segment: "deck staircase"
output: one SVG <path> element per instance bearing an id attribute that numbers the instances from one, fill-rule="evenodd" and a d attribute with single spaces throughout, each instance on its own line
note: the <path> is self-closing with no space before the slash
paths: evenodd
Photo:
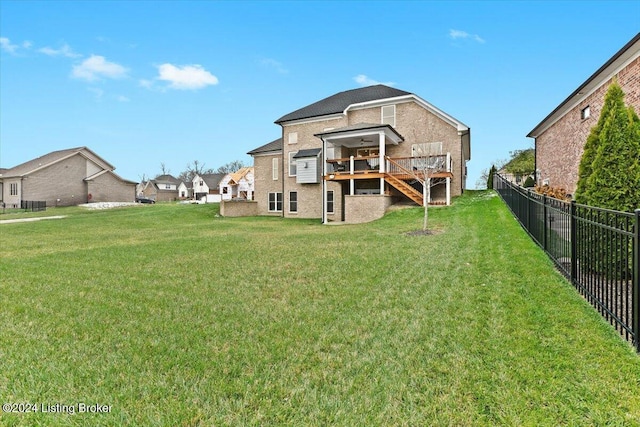
<path id="1" fill-rule="evenodd" d="M 387 173 L 384 178 L 386 182 L 395 188 L 410 199 L 420 206 L 423 206 L 423 194 L 417 190 L 405 181 L 402 180 L 393 175 Z"/>

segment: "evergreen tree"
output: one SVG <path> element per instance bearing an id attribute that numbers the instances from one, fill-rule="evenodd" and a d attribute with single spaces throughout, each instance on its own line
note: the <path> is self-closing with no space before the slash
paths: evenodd
<path id="1" fill-rule="evenodd" d="M 577 188 L 575 194 L 576 201 L 583 204 L 587 204 L 587 181 L 593 170 L 592 166 L 596 156 L 600 143 L 600 135 L 607 117 L 614 106 L 623 103 L 624 94 L 621 88 L 615 80 L 608 88 L 598 122 L 591 130 L 584 147 L 584 151 L 579 166 Z"/>
<path id="2" fill-rule="evenodd" d="M 494 179 L 494 175 L 496 174 L 497 170 L 494 164 L 492 166 L 490 169 L 487 180 L 487 189 L 493 189 L 494 187 L 493 183 Z"/>
<path id="3" fill-rule="evenodd" d="M 625 107 L 623 100 L 619 97 L 608 114 L 601 131 L 599 145 L 591 167 L 592 171 L 586 182 L 585 199 L 589 205 L 627 212 L 640 208 L 640 120 L 633 109 Z"/>

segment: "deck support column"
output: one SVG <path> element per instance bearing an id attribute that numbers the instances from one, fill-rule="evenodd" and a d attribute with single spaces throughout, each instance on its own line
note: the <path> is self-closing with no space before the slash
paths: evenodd
<path id="1" fill-rule="evenodd" d="M 385 173 L 385 136 L 384 132 L 379 132 L 379 172 L 381 173 Z"/>

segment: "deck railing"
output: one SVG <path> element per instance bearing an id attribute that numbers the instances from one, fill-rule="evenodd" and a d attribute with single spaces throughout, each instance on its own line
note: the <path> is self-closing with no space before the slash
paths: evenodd
<path id="1" fill-rule="evenodd" d="M 413 174 L 417 175 L 425 171 L 425 167 L 430 172 L 451 172 L 451 160 L 449 155 L 437 155 L 436 156 L 420 157 L 386 157 L 385 167 L 385 171 L 391 174 L 402 175 Z M 375 156 L 355 157 L 354 156 L 347 158 L 327 159 L 327 173 L 332 174 L 341 173 L 354 174 L 380 170 L 380 160 L 379 156 Z"/>

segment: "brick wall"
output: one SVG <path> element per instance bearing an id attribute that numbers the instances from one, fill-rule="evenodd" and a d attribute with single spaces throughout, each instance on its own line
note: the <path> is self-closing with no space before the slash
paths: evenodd
<path id="1" fill-rule="evenodd" d="M 269 192 L 282 192 L 282 154 L 274 155 L 260 155 L 254 156 L 254 198 L 257 205 L 257 215 L 263 215 L 282 216 L 281 212 L 274 213 L 268 211 L 268 196 Z M 272 162 L 274 158 L 278 159 L 279 170 L 278 179 L 273 181 Z"/>
<path id="2" fill-rule="evenodd" d="M 258 203 L 254 201 L 238 200 L 224 200 L 220 202 L 220 215 L 224 217 L 235 217 L 254 216 L 258 214 Z"/>
<path id="3" fill-rule="evenodd" d="M 465 163 L 463 158 L 461 138 L 458 134 L 457 129 L 412 101 L 396 105 L 396 124 L 395 128 L 405 139 L 398 146 L 387 146 L 386 152 L 389 157 L 411 157 L 411 146 L 416 143 L 435 142 L 443 142 L 443 154 L 451 153 L 454 171 L 451 186 L 451 197 L 462 194 L 464 184 L 464 175 Z M 370 123 L 381 123 L 381 107 L 363 110 L 357 110 L 349 112 L 349 125 L 365 122 Z"/>
<path id="4" fill-rule="evenodd" d="M 345 223 L 361 223 L 373 221 L 382 217 L 385 213 L 387 209 L 392 203 L 392 197 L 387 195 L 356 195 L 352 196 L 345 196 Z"/>
<path id="5" fill-rule="evenodd" d="M 78 154 L 33 173 L 23 179 L 22 184 L 22 200 L 46 201 L 48 206 L 66 206 L 87 203 L 87 184 L 83 181 L 86 176 L 87 164 L 87 160 Z"/>
<path id="6" fill-rule="evenodd" d="M 92 195 L 90 202 L 135 202 L 135 190 L 136 184 L 125 182 L 119 179 L 111 173 L 105 173 L 88 182 L 88 193 Z"/>
<path id="7" fill-rule="evenodd" d="M 575 191 L 578 177 L 578 168 L 584 149 L 584 145 L 592 127 L 597 124 L 608 88 L 612 81 L 611 78 L 589 96 L 575 106 L 559 120 L 537 137 L 536 142 L 536 166 L 540 171 L 540 180 L 548 179 L 551 186 L 563 188 L 573 195 Z M 637 58 L 617 74 L 618 83 L 625 94 L 625 104 L 633 106 L 637 114 L 640 112 L 640 58 Z M 581 112 L 588 105 L 590 109 L 590 117 L 582 120 Z"/>
<path id="8" fill-rule="evenodd" d="M 283 160 L 284 184 L 284 217 L 311 218 L 322 218 L 322 186 L 321 182 L 317 184 L 298 184 L 296 181 L 296 176 L 289 177 L 289 153 L 295 153 L 301 150 L 322 148 L 322 141 L 315 134 L 323 132 L 327 128 L 338 128 L 346 126 L 347 122 L 345 118 L 334 119 L 316 122 L 288 125 L 283 127 L 283 148 L 284 156 Z M 290 193 L 293 191 L 297 192 L 298 204 L 298 213 L 291 213 L 289 209 Z M 289 135 L 294 132 L 297 133 L 297 143 L 289 144 Z M 340 199 L 340 195 L 336 192 L 336 199 Z M 319 167 L 324 167 L 321 163 Z M 340 187 L 335 187 L 336 190 Z"/>

